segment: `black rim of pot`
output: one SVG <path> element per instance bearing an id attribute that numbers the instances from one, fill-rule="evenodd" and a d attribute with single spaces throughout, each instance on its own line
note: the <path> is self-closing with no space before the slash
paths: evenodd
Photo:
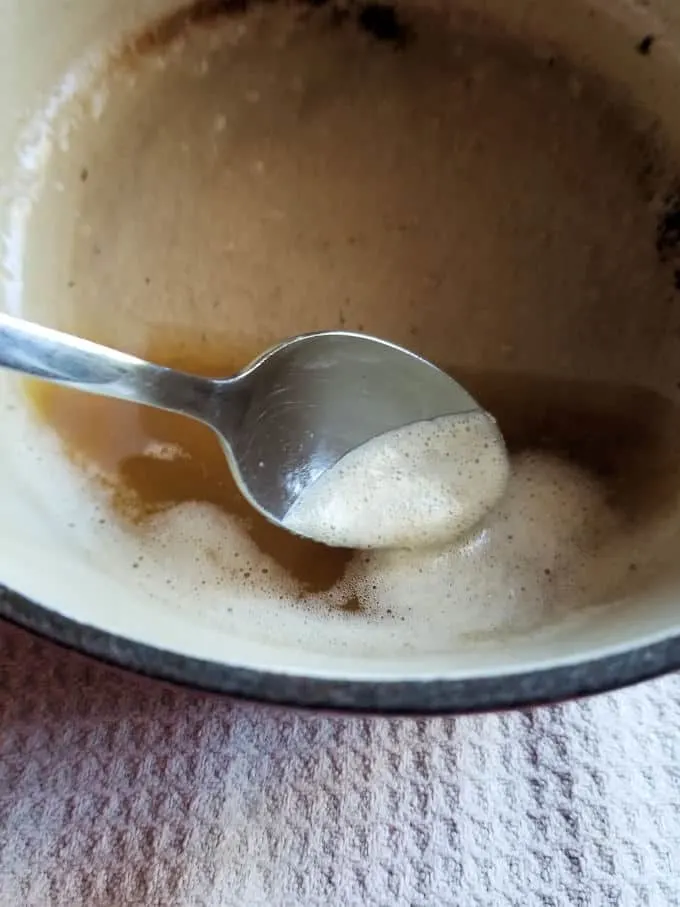
<path id="1" fill-rule="evenodd" d="M 3 590 L 0 596 L 0 617 L 70 649 L 135 673 L 201 691 L 225 694 L 233 698 L 281 706 L 328 711 L 406 715 L 449 714 L 510 709 L 561 701 L 613 690 L 662 675 L 680 667 L 680 636 L 671 636 L 661 641 L 600 658 L 533 671 L 462 680 L 440 679 L 417 681 L 364 681 L 329 679 L 256 670 L 189 657 L 126 639 L 64 617 L 9 590 Z"/>

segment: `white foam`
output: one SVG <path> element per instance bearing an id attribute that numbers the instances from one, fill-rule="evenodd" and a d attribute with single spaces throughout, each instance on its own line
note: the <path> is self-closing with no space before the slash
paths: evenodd
<path id="1" fill-rule="evenodd" d="M 494 420 L 482 411 L 418 422 L 376 437 L 348 454 L 304 492 L 282 522 L 291 531 L 329 545 L 364 549 L 379 548 L 422 547 L 454 538 L 472 527 L 498 502 L 506 487 L 509 471 L 503 440 Z"/>

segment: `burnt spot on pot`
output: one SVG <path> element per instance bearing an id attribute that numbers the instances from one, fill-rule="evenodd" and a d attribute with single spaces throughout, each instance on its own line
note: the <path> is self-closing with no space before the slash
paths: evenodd
<path id="1" fill-rule="evenodd" d="M 641 39 L 636 46 L 636 50 L 640 55 L 647 56 L 650 54 L 652 47 L 655 41 L 655 37 L 651 34 L 647 34 Z"/>
<path id="2" fill-rule="evenodd" d="M 673 190 L 666 195 L 657 222 L 655 245 L 659 260 L 662 265 L 671 266 L 671 271 L 673 287 L 676 292 L 680 292 L 680 186 L 676 186 Z"/>
<path id="3" fill-rule="evenodd" d="M 655 246 L 661 262 L 667 262 L 680 255 L 680 189 L 678 189 L 667 196 L 667 197 L 657 223 L 656 239 Z"/>
<path id="4" fill-rule="evenodd" d="M 411 28 L 402 21 L 393 5 L 382 3 L 367 3 L 360 7 L 357 20 L 360 27 L 378 41 L 392 44 L 399 48 L 405 46 L 413 36 Z"/>

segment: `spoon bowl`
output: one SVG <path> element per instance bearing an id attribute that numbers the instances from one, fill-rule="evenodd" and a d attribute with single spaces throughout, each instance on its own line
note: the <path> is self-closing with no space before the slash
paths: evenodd
<path id="1" fill-rule="evenodd" d="M 249 502 L 269 520 L 280 525 L 304 492 L 344 457 L 376 438 L 410 424 L 484 411 L 461 385 L 426 359 L 392 343 L 360 333 L 331 331 L 300 335 L 272 347 L 235 376 L 213 379 L 165 368 L 118 351 L 5 314 L 0 314 L 0 366 L 91 393 L 133 401 L 177 412 L 208 424 L 218 435 L 239 488 Z"/>

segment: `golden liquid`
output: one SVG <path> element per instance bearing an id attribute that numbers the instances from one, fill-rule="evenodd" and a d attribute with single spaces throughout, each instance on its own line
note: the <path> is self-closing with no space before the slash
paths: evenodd
<path id="1" fill-rule="evenodd" d="M 112 488 L 112 502 L 120 516 L 135 524 L 167 508 L 186 502 L 210 503 L 239 520 L 260 551 L 273 559 L 309 592 L 319 592 L 331 588 L 342 576 L 353 552 L 332 548 L 299 538 L 269 522 L 248 503 L 236 486 L 218 439 L 211 429 L 189 418 L 133 403 L 103 398 L 38 381 L 27 382 L 29 398 L 42 419 L 56 430 L 73 460 L 96 465 Z M 255 354 L 229 354 L 206 358 L 151 347 L 146 358 L 163 365 L 211 377 L 233 374 L 254 358 Z M 177 445 L 185 455 L 172 459 L 160 459 L 148 452 L 152 445 Z"/>

